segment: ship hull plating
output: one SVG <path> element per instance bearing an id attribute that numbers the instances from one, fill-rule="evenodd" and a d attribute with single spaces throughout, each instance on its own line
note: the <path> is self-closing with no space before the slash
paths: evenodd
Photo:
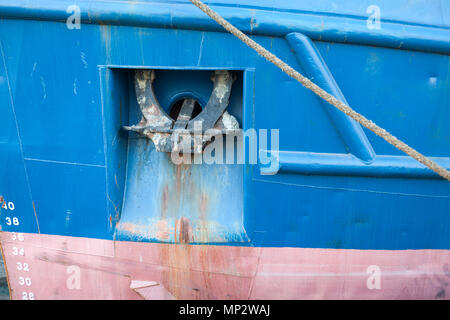
<path id="1" fill-rule="evenodd" d="M 19 241 L 16 234 L 4 231 L 1 236 L 8 274 L 10 279 L 11 298 L 22 299 L 32 292 L 35 299 L 437 299 L 448 298 L 450 250 L 374 250 L 322 249 L 253 247 L 144 243 L 46 235 L 22 234 Z M 22 269 L 26 263 L 28 271 Z"/>

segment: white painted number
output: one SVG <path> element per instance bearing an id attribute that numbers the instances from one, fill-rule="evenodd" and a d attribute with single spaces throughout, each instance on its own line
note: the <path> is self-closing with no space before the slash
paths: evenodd
<path id="1" fill-rule="evenodd" d="M 34 293 L 32 292 L 26 293 L 28 292 L 22 292 L 22 299 L 25 300 L 34 300 Z"/>
<path id="2" fill-rule="evenodd" d="M 5 220 L 6 220 L 6 224 L 10 226 L 11 225 L 19 226 L 17 225 L 19 225 L 19 221 L 17 217 L 13 217 L 11 221 L 11 218 L 10 217 L 6 217 Z"/>
<path id="3" fill-rule="evenodd" d="M 31 279 L 28 277 L 25 278 L 21 276 L 20 278 L 19 276 L 19 284 L 22 285 L 31 286 Z"/>
<path id="4" fill-rule="evenodd" d="M 29 271 L 29 267 L 28 263 L 24 263 L 22 264 L 21 262 L 17 262 L 17 268 L 20 272 L 22 270 L 27 272 Z"/>
<path id="5" fill-rule="evenodd" d="M 18 249 L 17 247 L 13 247 L 13 255 L 23 255 L 21 256 L 25 255 L 25 253 L 24 248 L 22 248 Z"/>
<path id="6" fill-rule="evenodd" d="M 11 236 L 12 241 L 13 240 L 16 240 L 23 241 L 24 239 L 23 233 L 18 233 L 17 235 L 14 231 Z"/>
<path id="7" fill-rule="evenodd" d="M 8 209 L 12 211 L 15 209 L 15 206 L 13 202 L 8 202 L 8 204 L 5 200 L 2 205 L 2 209 L 8 210 Z"/>

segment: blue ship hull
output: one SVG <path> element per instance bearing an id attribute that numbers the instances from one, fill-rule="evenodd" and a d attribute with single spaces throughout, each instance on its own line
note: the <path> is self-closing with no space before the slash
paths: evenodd
<path id="1" fill-rule="evenodd" d="M 132 2 L 111 0 L 98 2 L 80 1 L 74 7 L 69 1 L 0 1 L 0 153 L 1 230 L 5 234 L 4 247 L 12 250 L 11 237 L 19 233 L 38 242 L 38 235 L 77 239 L 136 245 L 175 245 L 222 248 L 220 252 L 241 248 L 359 250 L 376 251 L 402 254 L 410 250 L 428 250 L 440 255 L 434 263 L 447 283 L 446 269 L 450 261 L 450 184 L 321 100 L 235 38 L 189 2 L 153 1 Z M 450 165 L 450 7 L 444 2 L 381 1 L 374 7 L 368 2 L 343 1 L 338 4 L 328 0 L 310 3 L 251 1 L 238 4 L 226 0 L 208 2 L 214 9 L 256 41 L 326 90 L 416 149 L 448 169 Z M 204 109 L 213 87 L 210 77 L 215 70 L 228 70 L 235 76 L 227 110 L 244 130 L 279 129 L 279 153 L 275 167 L 260 163 L 175 166 L 167 154 L 156 150 L 154 142 L 122 128 L 137 123 L 141 116 L 134 87 L 135 70 L 155 70 L 154 92 L 162 108 L 169 114 L 172 106 L 182 98 L 194 98 Z M 188 244 L 180 244 L 179 219 L 190 223 Z M 173 280 L 166 280 L 163 298 L 192 296 L 169 289 Z M 411 297 L 441 297 L 438 289 Z M 72 297 L 69 292 L 46 296 L 42 291 L 41 298 Z M 12 252 L 5 252 L 7 266 L 16 262 Z M 20 285 L 10 280 L 11 287 L 18 286 L 15 297 L 23 298 Z M 310 297 L 292 293 L 283 297 L 292 298 Z M 348 263 L 338 259 L 336 266 Z"/>

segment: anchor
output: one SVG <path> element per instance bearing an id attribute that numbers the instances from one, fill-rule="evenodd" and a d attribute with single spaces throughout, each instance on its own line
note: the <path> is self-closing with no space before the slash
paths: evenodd
<path id="1" fill-rule="evenodd" d="M 160 152 L 201 153 L 214 136 L 229 134 L 240 135 L 239 122 L 226 111 L 229 101 L 232 85 L 236 77 L 232 72 L 225 70 L 217 70 L 212 73 L 211 79 L 214 84 L 211 95 L 206 106 L 196 117 L 192 118 L 196 101 L 191 98 L 185 98 L 176 120 L 172 119 L 160 106 L 154 94 L 153 83 L 155 79 L 155 70 L 135 70 L 135 90 L 137 99 L 142 115 L 140 122 L 132 126 L 124 126 L 124 130 L 133 131 L 153 141 L 156 150 Z"/>

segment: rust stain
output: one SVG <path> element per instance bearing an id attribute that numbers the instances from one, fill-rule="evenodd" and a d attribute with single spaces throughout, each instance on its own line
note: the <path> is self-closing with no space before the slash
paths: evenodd
<path id="1" fill-rule="evenodd" d="M 162 196 L 162 203 L 161 207 L 162 211 L 162 218 L 164 218 L 167 212 L 168 204 L 168 196 L 169 191 L 167 183 L 164 188 L 164 190 Z"/>
<path id="2" fill-rule="evenodd" d="M 183 165 L 181 164 L 176 166 L 176 191 L 177 195 L 179 195 L 181 187 L 181 179 L 182 167 Z"/>
<path id="3" fill-rule="evenodd" d="M 188 299 L 192 297 L 192 293 L 195 292 L 196 294 L 201 293 L 193 289 L 198 289 L 201 284 L 194 278 L 195 267 L 192 263 L 192 246 L 188 244 L 184 244 L 172 245 L 168 244 L 160 247 L 160 257 L 163 265 L 167 266 L 162 273 L 162 282 L 165 288 L 177 299 Z"/>
<path id="4" fill-rule="evenodd" d="M 186 217 L 182 217 L 176 221 L 175 226 L 175 242 L 184 243 L 194 242 L 193 236 L 192 227 L 191 227 L 189 219 L 185 218 Z"/>
<path id="5" fill-rule="evenodd" d="M 191 165 L 189 164 L 185 164 L 175 165 L 171 164 L 175 167 L 175 186 L 176 196 L 179 196 L 178 197 L 183 193 L 185 189 L 190 190 L 193 186 L 193 182 L 191 179 Z"/>
<path id="6" fill-rule="evenodd" d="M 170 154 L 166 153 L 167 159 L 162 160 L 164 164 L 158 189 L 159 204 L 160 206 L 159 221 L 152 226 L 156 228 L 156 237 L 162 241 L 174 241 L 174 243 L 159 246 L 159 260 L 162 266 L 166 266 L 161 271 L 161 283 L 176 299 L 211 299 L 218 298 L 209 289 L 214 288 L 214 276 L 213 265 L 226 263 L 234 265 L 232 261 L 228 261 L 215 253 L 213 248 L 207 245 L 193 246 L 191 242 L 209 242 L 211 223 L 209 215 L 214 203 L 214 196 L 209 193 L 215 190 L 210 190 L 207 182 L 209 177 L 198 176 L 193 164 L 174 165 L 170 159 Z"/>
<path id="7" fill-rule="evenodd" d="M 200 277 L 196 276 L 199 267 L 195 262 L 194 252 L 190 243 L 194 241 L 193 223 L 190 217 L 180 216 L 181 207 L 185 201 L 196 203 L 198 210 L 197 214 L 200 219 L 196 220 L 196 227 L 199 220 L 207 220 L 208 206 L 208 197 L 206 191 L 201 191 L 201 181 L 196 180 L 192 174 L 192 166 L 188 164 L 174 165 L 170 162 L 168 180 L 163 185 L 163 189 L 161 201 L 162 205 L 161 209 L 162 213 L 170 217 L 177 218 L 174 227 L 174 240 L 177 245 L 165 245 L 160 247 L 160 257 L 162 265 L 168 266 L 162 272 L 162 282 L 167 290 L 178 299 L 190 299 L 194 296 L 198 299 L 203 299 L 212 298 L 205 289 Z M 211 285 L 210 275 L 205 275 L 209 280 L 209 285 Z M 200 203 L 198 201 L 200 194 Z"/>
<path id="8" fill-rule="evenodd" d="M 206 193 L 204 191 L 201 196 L 200 203 L 200 209 L 201 219 L 206 218 L 206 216 L 205 216 L 207 212 L 208 204 L 208 197 Z"/>
<path id="9" fill-rule="evenodd" d="M 40 230 L 39 223 L 37 216 L 37 214 L 34 201 L 32 201 L 32 205 L 35 217 L 38 230 L 39 235 L 40 234 Z"/>
<path id="10" fill-rule="evenodd" d="M 117 175 L 116 174 L 114 175 L 115 183 L 117 188 L 120 189 L 117 179 Z"/>
<path id="11" fill-rule="evenodd" d="M 206 246 L 201 248 L 200 253 L 200 261 L 201 267 L 204 272 L 202 272 L 203 284 L 206 292 L 213 292 L 212 290 L 208 290 L 213 286 L 211 277 L 211 273 L 207 271 L 211 269 L 209 265 L 211 260 L 210 258 L 210 254 L 209 254 L 211 250 L 208 250 L 208 246 Z"/>

